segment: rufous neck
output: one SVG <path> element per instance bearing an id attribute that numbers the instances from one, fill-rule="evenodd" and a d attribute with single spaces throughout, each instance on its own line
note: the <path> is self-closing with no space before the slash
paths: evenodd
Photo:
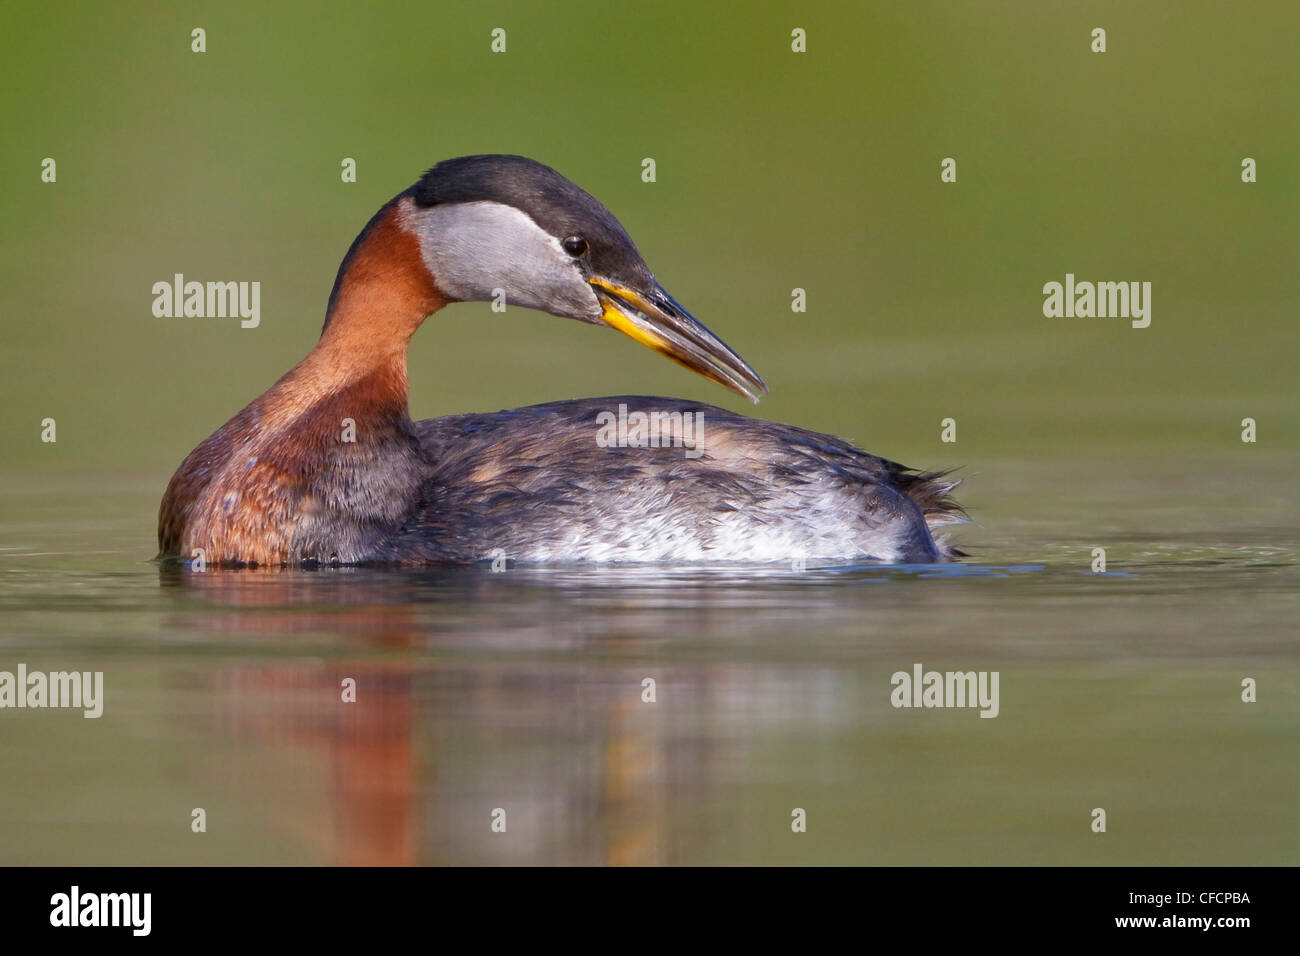
<path id="1" fill-rule="evenodd" d="M 446 303 L 422 260 L 418 237 L 403 226 L 401 212 L 401 198 L 382 209 L 351 249 L 342 266 L 323 332 L 315 351 L 330 353 L 360 367 L 391 363 L 400 354 L 403 366 L 410 338 L 427 317 Z"/>

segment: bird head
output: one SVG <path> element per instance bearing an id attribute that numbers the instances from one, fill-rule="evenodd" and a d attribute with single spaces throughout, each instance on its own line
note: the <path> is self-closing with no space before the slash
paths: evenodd
<path id="1" fill-rule="evenodd" d="M 500 301 L 613 328 L 707 378 L 756 402 L 767 389 L 757 372 L 675 300 L 656 279 L 624 228 L 603 204 L 551 168 L 522 156 L 479 155 L 447 160 L 435 166 L 397 200 L 403 228 L 417 236 L 420 257 L 441 294 L 449 301 Z"/>

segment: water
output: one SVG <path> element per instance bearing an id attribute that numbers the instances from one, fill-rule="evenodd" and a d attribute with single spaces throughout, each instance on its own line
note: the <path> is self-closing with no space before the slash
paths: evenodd
<path id="1" fill-rule="evenodd" d="M 150 563 L 158 481 L 131 476 L 95 488 L 79 477 L 7 478 L 0 493 L 0 670 L 103 670 L 106 704 L 98 721 L 67 711 L 12 710 L 1 713 L 0 863 L 163 864 L 258 863 L 765 863 L 1222 864 L 1295 863 L 1299 832 L 1296 494 L 1289 462 L 1260 460 L 1247 469 L 1146 466 L 1140 477 L 999 462 L 963 489 L 979 524 L 960 533 L 974 556 L 958 566 L 909 568 L 527 568 L 408 572 L 341 570 L 188 574 Z M 899 709 L 891 706 L 891 674 L 923 669 L 999 672 L 999 716 L 983 720 L 975 709 Z M 1091 574 L 1092 547 L 1107 549 L 1108 574 Z M 1255 678 L 1259 702 L 1243 704 L 1241 681 Z M 194 807 L 206 811 L 207 833 L 190 832 Z M 1107 833 L 1089 829 L 1096 807 L 1107 810 Z M 807 832 L 790 831 L 794 808 L 806 811 Z M 344 679 L 356 680 L 356 703 L 341 702 Z M 642 701 L 644 679 L 655 680 L 655 702 Z M 505 811 L 506 833 L 491 831 L 497 808 Z"/>

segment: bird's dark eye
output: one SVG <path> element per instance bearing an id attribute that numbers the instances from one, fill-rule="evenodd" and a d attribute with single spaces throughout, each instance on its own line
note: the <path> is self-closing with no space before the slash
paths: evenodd
<path id="1" fill-rule="evenodd" d="M 580 236 L 574 236 L 566 237 L 562 242 L 563 248 L 572 256 L 576 258 L 581 257 L 586 254 L 589 248 L 587 241 Z"/>

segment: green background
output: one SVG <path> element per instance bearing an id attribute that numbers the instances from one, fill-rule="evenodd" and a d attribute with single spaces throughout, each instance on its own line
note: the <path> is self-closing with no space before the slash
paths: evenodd
<path id="1" fill-rule="evenodd" d="M 4 351 L 2 441 L 6 468 L 146 470 L 164 479 L 190 448 L 276 379 L 314 344 L 338 261 L 371 212 L 439 159 L 474 152 L 516 152 L 543 160 L 582 185 L 616 212 L 665 286 L 763 373 L 771 388 L 760 414 L 853 438 L 869 450 L 921 465 L 974 465 L 993 457 L 1087 457 L 1094 445 L 1131 457 L 1240 452 L 1239 419 L 1259 421 L 1262 451 L 1296 450 L 1296 244 L 1300 127 L 1295 121 L 1295 4 L 867 4 L 863 5 L 571 4 L 340 4 L 37 6 L 7 13 L 3 90 L 6 215 L 0 219 Z M 526 311 L 493 314 L 486 304 L 460 304 L 441 313 L 414 338 L 411 359 L 413 417 L 625 392 L 691 396 L 742 409 L 744 402 L 613 335 Z M 1071 271 L 1081 279 L 1153 282 L 1153 325 L 1136 331 L 1121 320 L 1043 318 L 1041 286 Z M 262 327 L 247 331 L 231 320 L 153 318 L 151 285 L 178 272 L 197 280 L 261 280 Z M 939 419 L 958 419 L 958 446 L 939 444 Z M 58 446 L 39 443 L 39 419 L 59 421 Z M 808 30 L 808 54 L 789 51 L 791 24 Z M 507 27 L 508 53 L 489 52 L 492 27 Z M 58 184 L 39 181 L 42 157 L 58 160 Z M 1259 182 L 1240 182 L 1241 157 L 1258 160 Z M 190 53 L 189 29 L 207 29 L 207 53 Z M 1106 27 L 1109 51 L 1090 53 L 1090 30 Z M 939 161 L 957 159 L 958 183 L 940 183 Z M 808 313 L 790 312 L 791 288 L 808 290 Z M 341 183 L 341 158 L 358 160 L 359 182 Z M 659 181 L 642 183 L 640 161 L 655 157 Z"/>

